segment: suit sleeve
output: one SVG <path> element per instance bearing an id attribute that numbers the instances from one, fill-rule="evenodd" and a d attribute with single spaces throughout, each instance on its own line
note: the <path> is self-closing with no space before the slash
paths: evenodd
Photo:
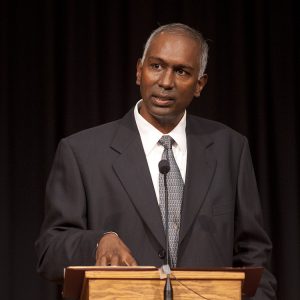
<path id="1" fill-rule="evenodd" d="M 269 259 L 271 255 L 272 245 L 270 240 L 263 227 L 262 213 L 261 209 L 259 196 L 253 167 L 249 148 L 247 140 L 245 139 L 240 160 L 238 179 L 237 192 L 236 211 L 235 216 L 236 220 L 235 225 L 235 233 L 234 256 L 233 264 L 237 267 L 246 266 L 261 266 L 265 268 L 257 291 L 255 297 L 251 298 L 242 298 L 244 299 L 267 300 L 276 299 L 275 286 L 276 288 L 276 281 L 274 277 L 268 269 Z"/>
<path id="2" fill-rule="evenodd" d="M 95 265 L 96 244 L 104 232 L 88 229 L 88 223 L 86 211 L 87 206 L 87 202 L 84 185 L 79 167 L 77 163 L 76 158 L 71 148 L 66 141 L 62 140 L 59 145 L 56 154 L 51 172 L 47 183 L 45 203 L 45 216 L 40 235 L 36 243 L 36 249 L 38 256 L 38 262 L 37 271 L 45 278 L 56 281 L 61 281 L 63 277 L 64 268 L 71 265 Z"/>

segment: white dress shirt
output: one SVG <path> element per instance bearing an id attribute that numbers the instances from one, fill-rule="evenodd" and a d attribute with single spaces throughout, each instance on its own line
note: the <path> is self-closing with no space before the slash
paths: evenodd
<path id="1" fill-rule="evenodd" d="M 142 100 L 140 100 L 136 105 L 134 111 L 134 115 L 135 119 L 142 142 L 148 165 L 151 174 L 152 180 L 156 195 L 158 203 L 159 203 L 159 170 L 158 165 L 161 159 L 164 148 L 158 141 L 159 141 L 163 134 L 141 116 L 139 112 L 139 108 Z M 184 182 L 185 181 L 186 167 L 187 156 L 186 127 L 186 111 L 184 115 L 176 127 L 172 131 L 168 133 L 175 141 L 172 148 L 174 155 L 176 161 L 182 176 Z"/>

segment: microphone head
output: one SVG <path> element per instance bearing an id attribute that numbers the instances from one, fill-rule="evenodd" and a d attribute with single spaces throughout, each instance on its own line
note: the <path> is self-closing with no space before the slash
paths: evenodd
<path id="1" fill-rule="evenodd" d="M 163 160 L 160 161 L 158 166 L 159 168 L 160 173 L 163 174 L 167 174 L 170 170 L 170 165 L 168 161 L 168 160 L 163 159 Z"/>

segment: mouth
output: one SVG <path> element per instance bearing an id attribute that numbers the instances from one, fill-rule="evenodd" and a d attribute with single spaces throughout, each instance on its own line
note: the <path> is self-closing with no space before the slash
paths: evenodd
<path id="1" fill-rule="evenodd" d="M 152 100 L 156 105 L 161 106 L 168 106 L 174 103 L 175 99 L 167 95 L 152 95 Z"/>

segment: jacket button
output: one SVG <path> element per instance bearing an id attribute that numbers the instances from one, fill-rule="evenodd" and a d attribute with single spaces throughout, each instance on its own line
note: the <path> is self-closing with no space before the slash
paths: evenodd
<path id="1" fill-rule="evenodd" d="M 158 253 L 159 258 L 164 259 L 166 257 L 166 253 L 164 249 L 161 249 Z"/>

